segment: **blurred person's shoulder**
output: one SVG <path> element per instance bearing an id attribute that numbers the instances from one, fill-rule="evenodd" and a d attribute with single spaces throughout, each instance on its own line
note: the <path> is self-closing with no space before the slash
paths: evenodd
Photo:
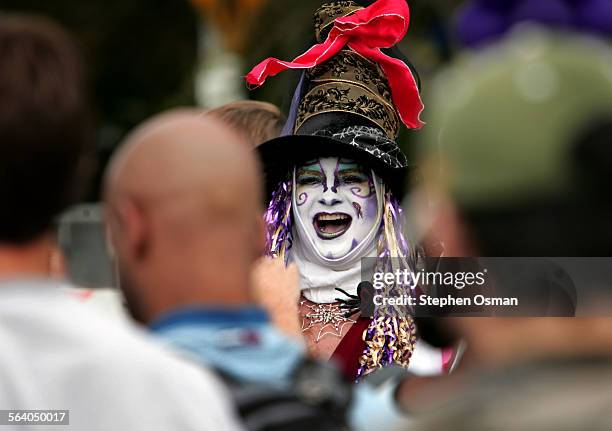
<path id="1" fill-rule="evenodd" d="M 408 428 L 410 431 L 449 430 L 515 430 L 519 429 L 548 430 L 568 430 L 587 429 L 595 431 L 612 429 L 612 387 L 609 383 L 612 379 L 612 358 L 574 358 L 565 360 L 552 360 L 518 366 L 505 370 L 476 378 L 471 386 L 454 396 L 452 400 L 435 406 L 429 414 L 425 415 Z"/>
<path id="2" fill-rule="evenodd" d="M 17 281 L 0 284 L 0 343 L 3 347 L 0 357 L 0 373 L 3 383 L 0 393 L 0 404 L 17 409 L 31 409 L 43 405 L 49 408 L 70 409 L 70 423 L 77 429 L 99 430 L 106 429 L 217 429 L 230 430 L 239 429 L 226 389 L 212 372 L 177 356 L 126 319 L 109 318 L 86 304 L 73 292 L 46 281 Z"/>

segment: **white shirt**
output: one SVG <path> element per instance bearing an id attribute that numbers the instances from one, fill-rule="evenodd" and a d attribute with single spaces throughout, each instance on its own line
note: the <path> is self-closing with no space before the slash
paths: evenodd
<path id="1" fill-rule="evenodd" d="M 97 431 L 102 430 L 138 431 L 165 430 L 232 431 L 242 429 L 238 423 L 225 388 L 210 371 L 182 360 L 166 350 L 128 322 L 103 317 L 72 293 L 49 281 L 23 280 L 0 282 L 0 409 L 50 409 L 69 410 L 70 427 L 35 426 L 37 430 L 56 429 Z"/>

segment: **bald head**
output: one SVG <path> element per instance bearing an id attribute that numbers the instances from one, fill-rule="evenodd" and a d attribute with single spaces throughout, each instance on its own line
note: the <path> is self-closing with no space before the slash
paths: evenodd
<path id="1" fill-rule="evenodd" d="M 176 193 L 183 193 L 198 189 L 218 189 L 221 184 L 221 179 L 232 180 L 246 177 L 251 184 L 258 171 L 253 155 L 245 151 L 241 138 L 221 123 L 211 118 L 202 117 L 197 110 L 181 110 L 162 114 L 146 122 L 129 135 L 111 161 L 107 173 L 105 185 L 105 197 L 109 201 L 128 196 L 145 199 L 160 198 Z"/>
<path id="2" fill-rule="evenodd" d="M 243 298 L 251 265 L 257 256 L 263 240 L 260 220 L 261 182 L 257 160 L 238 135 L 217 120 L 207 117 L 194 110 L 181 110 L 162 114 L 146 122 L 129 135 L 109 164 L 105 180 L 105 197 L 109 229 L 121 272 L 123 286 L 129 301 L 131 293 L 140 302 L 158 301 L 188 305 L 188 301 L 231 302 L 238 297 Z M 219 273 L 224 264 L 232 267 L 234 277 Z M 176 288 L 178 284 L 186 288 L 183 292 Z M 206 283 L 206 289 L 193 289 Z M 161 298 L 150 298 L 161 293 Z M 154 284 L 156 289 L 148 293 Z M 181 296 L 171 298 L 169 294 Z M 151 315 L 150 310 L 143 314 Z"/>

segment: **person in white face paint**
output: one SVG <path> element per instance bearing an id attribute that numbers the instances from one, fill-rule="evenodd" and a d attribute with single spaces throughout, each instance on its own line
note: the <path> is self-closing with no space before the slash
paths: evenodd
<path id="1" fill-rule="evenodd" d="M 365 256 L 376 257 L 376 240 L 379 235 L 382 216 L 382 193 L 383 184 L 373 171 L 352 160 L 338 157 L 326 157 L 311 160 L 294 169 L 292 201 L 296 235 L 299 241 L 295 240 L 290 259 L 297 264 L 300 275 L 303 294 L 307 300 L 317 303 L 333 303 L 340 294 L 334 289 L 339 288 L 356 293 L 355 287 L 361 280 L 361 259 Z"/>
<path id="2" fill-rule="evenodd" d="M 376 268 L 390 268 L 391 263 L 409 271 L 414 270 L 421 249 L 405 238 L 398 198 L 402 196 L 408 168 L 407 159 L 396 142 L 401 122 L 415 130 L 422 126 L 419 116 L 423 108 L 420 98 L 418 76 L 405 57 L 395 47 L 377 54 L 370 49 L 375 41 L 362 38 L 384 33 L 398 42 L 406 32 L 408 25 L 400 25 L 408 22 L 408 8 L 404 0 L 379 0 L 367 6 L 354 2 L 336 2 L 324 5 L 315 13 L 317 45 L 291 63 L 268 58 L 247 75 L 247 83 L 257 85 L 284 68 L 305 69 L 299 82 L 282 136 L 264 143 L 257 148 L 265 168 L 269 199 L 265 219 L 268 231 L 266 254 L 297 266 L 300 278 L 299 320 L 309 351 L 317 357 L 336 361 L 349 379 L 358 379 L 382 367 L 399 366 L 421 374 L 441 373 L 450 362 L 451 354 L 430 348 L 417 340 L 412 316 L 362 315 L 363 291 L 358 289 L 366 274 Z M 342 32 L 350 33 L 351 45 L 338 48 Z M 361 36 L 355 29 L 366 29 Z"/>
<path id="3" fill-rule="evenodd" d="M 327 262 L 332 262 L 344 259 L 350 255 L 360 254 L 360 248 L 371 244 L 381 220 L 381 194 L 376 192 L 383 186 L 373 172 L 352 160 L 335 157 L 328 157 L 309 161 L 294 171 L 294 192 L 297 226 L 310 241 L 318 256 Z"/>

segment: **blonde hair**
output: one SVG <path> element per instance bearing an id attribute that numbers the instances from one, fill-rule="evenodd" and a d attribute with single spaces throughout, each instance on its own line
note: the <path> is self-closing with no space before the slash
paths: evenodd
<path id="1" fill-rule="evenodd" d="M 209 115 L 224 122 L 234 130 L 239 133 L 254 147 L 259 145 L 264 142 L 279 136 L 285 120 L 284 116 L 275 105 L 265 102 L 245 100 L 245 101 L 232 102 L 210 110 L 204 114 Z"/>

